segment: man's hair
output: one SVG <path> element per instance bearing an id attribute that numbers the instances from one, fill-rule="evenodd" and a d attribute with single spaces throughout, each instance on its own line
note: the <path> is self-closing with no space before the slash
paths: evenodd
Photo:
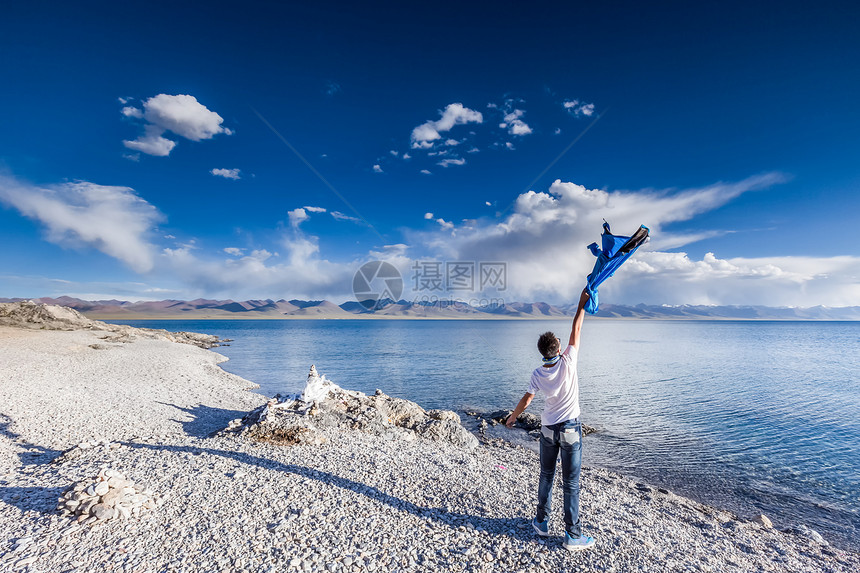
<path id="1" fill-rule="evenodd" d="M 548 331 L 540 335 L 537 344 L 538 349 L 544 358 L 551 358 L 555 356 L 559 353 L 560 347 L 559 340 L 553 332 Z"/>

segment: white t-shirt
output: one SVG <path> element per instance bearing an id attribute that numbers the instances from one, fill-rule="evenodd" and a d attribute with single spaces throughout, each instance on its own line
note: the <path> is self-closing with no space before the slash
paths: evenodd
<path id="1" fill-rule="evenodd" d="M 577 372 L 577 349 L 569 345 L 565 350 L 556 364 L 551 367 L 539 367 L 534 370 L 527 393 L 534 394 L 541 390 L 546 397 L 545 406 L 541 416 L 543 425 L 551 425 L 577 418 L 580 414 L 578 377 Z"/>

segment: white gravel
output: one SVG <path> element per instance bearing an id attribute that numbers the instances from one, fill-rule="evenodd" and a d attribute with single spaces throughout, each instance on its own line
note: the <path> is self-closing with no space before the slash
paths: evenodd
<path id="1" fill-rule="evenodd" d="M 425 441 L 383 441 L 358 431 L 330 429 L 326 445 L 277 446 L 233 436 L 208 437 L 209 433 L 265 401 L 265 397 L 243 390 L 254 385 L 217 368 L 220 355 L 191 346 L 155 340 L 107 343 L 98 339 L 105 333 L 0 330 L 0 571 L 152 571 L 592 571 L 859 571 L 860 557 L 797 535 L 780 532 L 602 470 L 583 469 L 582 507 L 585 532 L 598 538 L 595 549 L 573 555 L 561 548 L 560 488 L 556 488 L 549 540 L 537 539 L 528 523 L 534 512 L 538 464 L 535 453 L 494 440 L 470 453 L 449 444 Z M 80 525 L 56 512 L 57 498 L 75 481 L 91 478 L 107 467 L 151 488 L 160 504 L 137 519 Z M 57 453 L 87 441 L 54 464 Z"/>

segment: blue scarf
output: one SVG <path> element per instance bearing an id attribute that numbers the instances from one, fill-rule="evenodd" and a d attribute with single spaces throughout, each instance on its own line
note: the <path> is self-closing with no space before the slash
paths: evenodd
<path id="1" fill-rule="evenodd" d="M 544 365 L 555 365 L 561 357 L 561 355 L 560 354 L 550 358 L 542 358 Z"/>

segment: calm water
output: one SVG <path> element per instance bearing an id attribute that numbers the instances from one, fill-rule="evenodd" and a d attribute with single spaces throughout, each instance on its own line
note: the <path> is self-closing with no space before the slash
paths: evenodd
<path id="1" fill-rule="evenodd" d="M 602 431 L 585 439 L 584 464 L 615 470 L 749 517 L 765 512 L 780 529 L 803 522 L 841 546 L 860 547 L 860 323 L 587 321 L 584 328 L 580 364 L 582 419 Z M 535 342 L 541 331 L 552 330 L 566 340 L 571 321 L 534 321 L 287 320 L 281 321 L 133 321 L 136 326 L 205 332 L 236 340 L 217 350 L 231 359 L 222 367 L 261 385 L 261 394 L 300 392 L 311 364 L 343 387 L 372 393 L 376 388 L 431 408 L 492 410 L 513 407 L 527 387 L 530 373 L 539 363 Z M 529 410 L 537 414 L 542 405 L 536 400 Z"/>

